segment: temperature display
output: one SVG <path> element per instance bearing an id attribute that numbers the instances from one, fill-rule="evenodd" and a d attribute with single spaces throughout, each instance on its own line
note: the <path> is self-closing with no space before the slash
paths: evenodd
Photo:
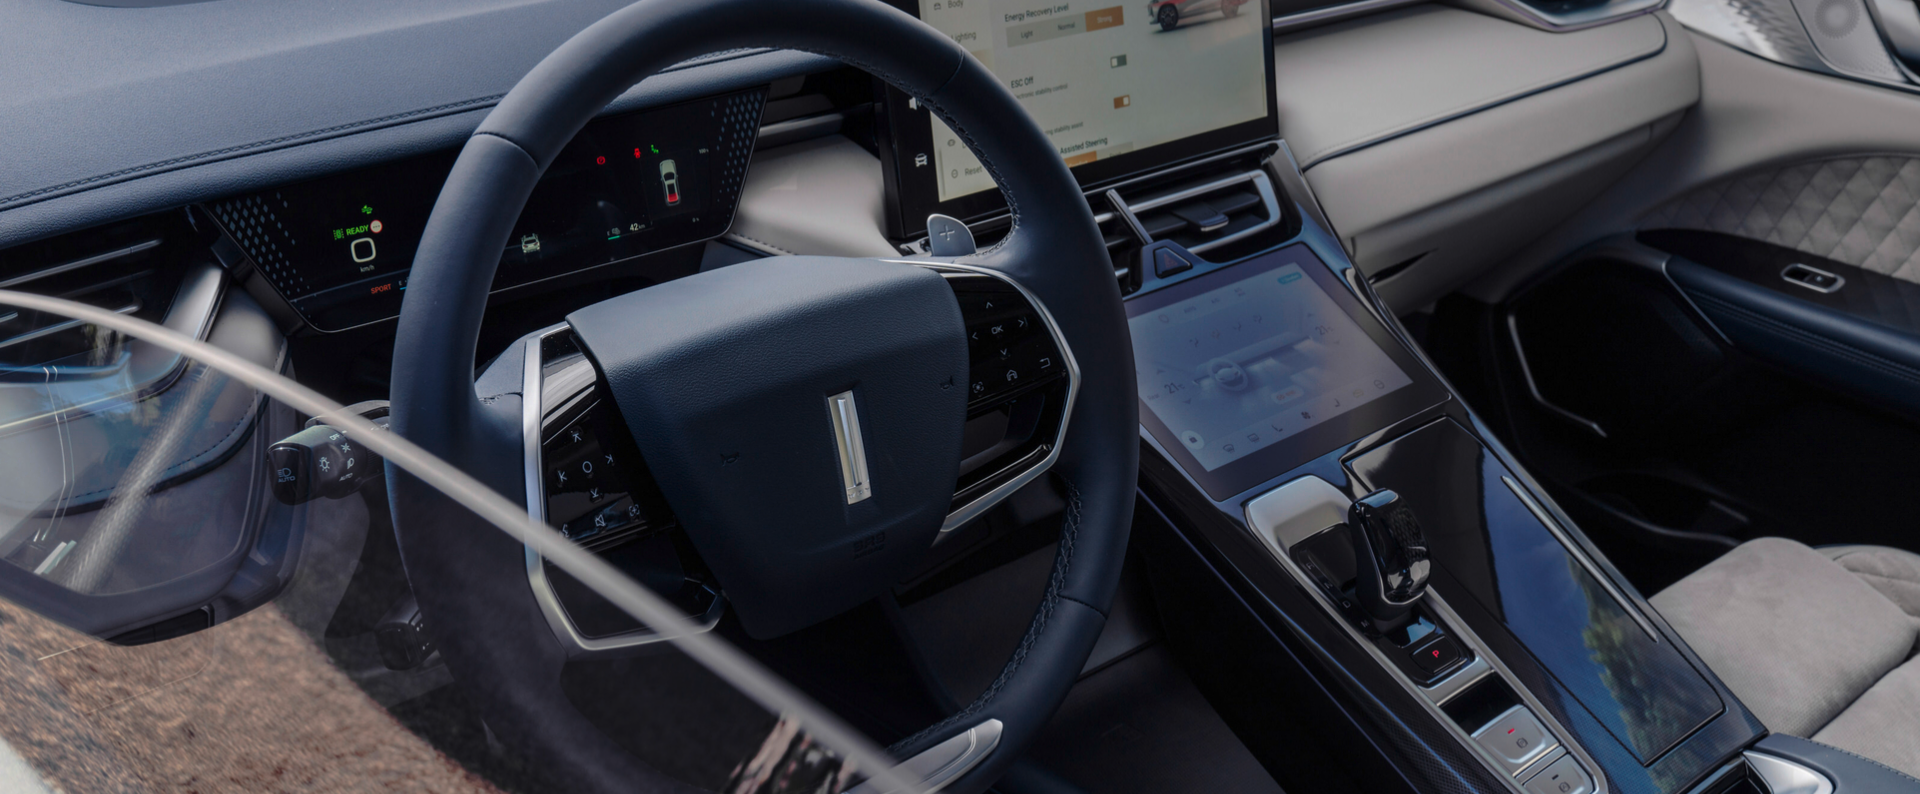
<path id="1" fill-rule="evenodd" d="M 1273 446 L 1412 384 L 1412 380 L 1296 262 L 1289 262 L 1148 311 L 1134 312 L 1130 320 L 1141 400 L 1207 472 Z"/>

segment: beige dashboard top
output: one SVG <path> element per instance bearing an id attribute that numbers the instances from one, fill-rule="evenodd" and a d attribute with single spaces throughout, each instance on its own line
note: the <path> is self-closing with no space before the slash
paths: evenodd
<path id="1" fill-rule="evenodd" d="M 1275 68 L 1282 132 L 1307 170 L 1330 158 L 1658 54 L 1668 45 L 1665 29 L 1655 16 L 1641 16 L 1575 32 L 1554 33 L 1467 11 L 1435 5 L 1422 5 L 1282 37 L 1275 42 Z"/>

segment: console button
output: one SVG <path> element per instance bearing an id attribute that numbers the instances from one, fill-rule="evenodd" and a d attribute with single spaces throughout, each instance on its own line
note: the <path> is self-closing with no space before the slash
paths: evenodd
<path id="1" fill-rule="evenodd" d="M 1524 706 L 1515 706 L 1474 733 L 1473 738 L 1505 766 L 1509 773 L 1516 773 L 1557 745 L 1557 740 L 1547 732 L 1538 719 Z"/>
<path id="2" fill-rule="evenodd" d="M 1566 755 L 1555 761 L 1527 780 L 1524 787 L 1530 794 L 1591 794 L 1594 790 L 1592 779 L 1571 755 Z"/>
<path id="3" fill-rule="evenodd" d="M 1431 675 L 1446 669 L 1463 657 L 1463 653 L 1458 643 L 1450 637 L 1441 636 L 1424 645 L 1419 646 L 1409 652 L 1412 660 L 1417 668 Z"/>
<path id="4" fill-rule="evenodd" d="M 1154 265 L 1155 275 L 1164 278 L 1193 268 L 1193 263 L 1170 249 L 1163 248 L 1155 251 Z"/>

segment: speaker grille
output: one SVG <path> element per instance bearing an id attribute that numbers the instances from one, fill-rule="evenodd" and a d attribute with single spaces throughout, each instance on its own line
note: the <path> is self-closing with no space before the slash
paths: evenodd
<path id="1" fill-rule="evenodd" d="M 1853 75 L 1886 80 L 1904 81 L 1904 77 L 1896 66 L 1872 23 L 1862 0 L 1792 0 L 1793 6 L 1801 18 L 1816 49 L 1825 61 L 1838 71 Z"/>

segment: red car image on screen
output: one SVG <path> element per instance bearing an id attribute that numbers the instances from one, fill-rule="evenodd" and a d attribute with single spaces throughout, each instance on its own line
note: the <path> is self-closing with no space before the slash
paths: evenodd
<path id="1" fill-rule="evenodd" d="M 1149 5 L 1149 16 L 1165 31 L 1172 31 L 1188 20 L 1201 14 L 1217 11 L 1228 17 L 1236 16 L 1241 8 L 1248 0 L 1153 0 Z"/>

